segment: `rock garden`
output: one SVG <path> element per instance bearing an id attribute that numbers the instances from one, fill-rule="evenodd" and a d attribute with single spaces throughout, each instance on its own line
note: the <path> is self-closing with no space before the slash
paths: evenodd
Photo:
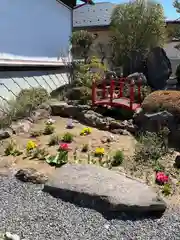
<path id="1" fill-rule="evenodd" d="M 109 55 L 101 44 L 101 57 L 93 57 L 89 54 L 94 46 L 97 37 L 86 31 L 74 31 L 70 40 L 72 47 L 72 52 L 75 56 L 77 50 L 84 62 L 72 62 L 73 78 L 69 85 L 62 86 L 49 94 L 44 88 L 33 88 L 21 90 L 17 95 L 16 99 L 6 100 L 1 108 L 0 123 L 0 240 L 45 240 L 76 239 L 80 240 L 109 239 L 141 240 L 150 239 L 179 239 L 180 205 L 180 151 L 179 147 L 180 127 L 180 117 L 179 66 L 176 71 L 177 81 L 173 85 L 170 76 L 172 72 L 171 64 L 163 48 L 156 46 L 163 46 L 166 38 L 165 18 L 160 4 L 153 3 L 144 5 L 144 1 L 134 1 L 128 4 L 118 5 L 112 17 L 112 30 L 115 36 L 109 45 L 111 58 L 110 63 L 111 67 L 122 65 L 124 75 L 128 81 L 123 83 L 123 96 L 129 98 L 131 94 L 127 82 L 133 80 L 133 87 L 136 81 L 142 80 L 141 99 L 141 108 L 134 112 L 118 108 L 112 108 L 105 106 L 98 107 L 92 106 L 91 95 L 92 82 L 96 80 L 97 96 L 104 79 L 108 90 L 112 78 L 117 84 L 122 73 L 118 75 L 113 72 L 108 72 L 104 61 Z M 140 90 L 135 86 L 133 96 L 133 101 L 137 102 Z M 118 96 L 116 90 L 119 86 L 114 89 L 114 95 Z M 143 24 L 133 24 L 138 21 Z"/>

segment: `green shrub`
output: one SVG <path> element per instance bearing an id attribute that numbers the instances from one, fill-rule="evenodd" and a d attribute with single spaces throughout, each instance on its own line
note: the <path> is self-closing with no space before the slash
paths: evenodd
<path id="1" fill-rule="evenodd" d="M 0 124 L 0 128 L 6 127 L 10 125 L 12 122 L 13 121 L 24 118 L 25 117 L 29 117 L 34 110 L 40 105 L 48 100 L 49 96 L 46 90 L 42 88 L 33 88 L 29 89 L 25 89 L 21 90 L 16 99 L 15 99 L 8 101 L 8 106 L 2 107 L 6 113 L 3 118 L 1 118 Z"/>
<path id="2" fill-rule="evenodd" d="M 165 196 L 169 196 L 172 192 L 171 185 L 167 183 L 167 184 L 164 185 L 162 191 L 162 192 Z"/>
<path id="3" fill-rule="evenodd" d="M 29 155 L 30 159 L 32 159 L 45 160 L 47 155 L 48 155 L 48 153 L 45 148 L 37 148 L 39 147 L 35 148 L 34 151 L 33 149 Z"/>
<path id="4" fill-rule="evenodd" d="M 36 131 L 32 131 L 30 134 L 30 136 L 35 138 L 40 136 L 44 133 L 40 130 L 34 130 Z"/>
<path id="5" fill-rule="evenodd" d="M 87 87 L 83 86 L 81 87 L 77 87 L 69 89 L 66 95 L 66 97 L 70 100 L 79 100 L 77 101 L 81 104 L 85 104 L 88 103 L 91 99 L 91 89 Z"/>
<path id="6" fill-rule="evenodd" d="M 115 153 L 111 162 L 111 164 L 113 167 L 121 165 L 124 159 L 124 155 L 122 151 L 121 150 L 117 150 Z"/>
<path id="7" fill-rule="evenodd" d="M 51 146 L 58 145 L 61 139 L 58 135 L 52 135 L 49 140 L 49 141 L 48 145 Z"/>
<path id="8" fill-rule="evenodd" d="M 78 86 L 79 87 L 84 86 L 90 88 L 92 87 L 92 81 L 95 80 L 98 82 L 102 80 L 104 75 L 104 73 L 107 69 L 105 65 L 103 65 L 99 59 L 93 56 L 88 64 L 84 64 L 80 63 L 81 64 L 76 65 L 76 68 L 74 76 L 74 86 Z M 98 71 L 95 73 L 90 70 L 95 69 Z"/>
<path id="9" fill-rule="evenodd" d="M 136 145 L 135 149 L 134 160 L 141 163 L 146 162 L 144 163 L 151 162 L 155 163 L 159 158 L 167 153 L 167 149 L 164 147 L 164 143 L 162 137 L 159 135 L 155 133 L 146 132 L 145 134 L 140 136 L 139 141 Z"/>
<path id="10" fill-rule="evenodd" d="M 43 134 L 45 135 L 49 135 L 53 133 L 54 133 L 55 127 L 56 126 L 52 125 L 46 124 L 44 130 Z"/>
<path id="11" fill-rule="evenodd" d="M 10 141 L 5 149 L 4 154 L 5 152 L 5 156 L 10 156 L 8 155 L 14 156 L 18 156 L 22 154 L 22 152 L 18 150 L 16 144 L 12 141 Z"/>
<path id="12" fill-rule="evenodd" d="M 73 134 L 72 134 L 68 132 L 64 134 L 62 138 L 62 141 L 67 143 L 71 143 L 73 140 Z"/>

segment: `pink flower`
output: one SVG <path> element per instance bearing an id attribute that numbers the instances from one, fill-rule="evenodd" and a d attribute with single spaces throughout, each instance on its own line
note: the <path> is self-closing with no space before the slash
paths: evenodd
<path id="1" fill-rule="evenodd" d="M 156 174 L 156 182 L 160 184 L 164 184 L 168 182 L 169 181 L 169 177 L 163 172 L 159 172 L 157 173 Z"/>
<path id="2" fill-rule="evenodd" d="M 68 151 L 69 149 L 69 145 L 66 143 L 61 143 L 59 146 L 59 150 Z"/>

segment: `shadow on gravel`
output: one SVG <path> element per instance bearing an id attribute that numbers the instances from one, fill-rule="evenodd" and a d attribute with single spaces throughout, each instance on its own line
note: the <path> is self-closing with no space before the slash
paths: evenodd
<path id="1" fill-rule="evenodd" d="M 108 220 L 116 219 L 120 219 L 125 221 L 129 220 L 133 221 L 150 218 L 151 219 L 155 219 L 159 218 L 163 215 L 162 211 L 153 210 L 153 205 L 150 211 L 147 207 L 129 206 L 121 204 L 115 206 L 109 203 L 106 196 L 94 196 L 87 194 L 74 191 L 67 190 L 58 188 L 58 190 L 55 188 L 50 188 L 46 186 L 45 186 L 43 190 L 43 192 L 49 193 L 50 195 L 54 197 L 73 204 L 79 207 L 92 209 L 95 210 L 101 214 Z"/>

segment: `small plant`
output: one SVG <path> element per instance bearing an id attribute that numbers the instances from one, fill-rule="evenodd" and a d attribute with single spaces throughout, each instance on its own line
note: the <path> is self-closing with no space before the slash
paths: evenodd
<path id="1" fill-rule="evenodd" d="M 45 134 L 43 135 L 49 135 L 53 133 L 54 133 L 55 128 L 54 125 L 50 124 L 47 124 L 46 122 L 45 128 L 43 133 Z"/>
<path id="2" fill-rule="evenodd" d="M 167 175 L 163 172 L 157 172 L 156 175 L 156 183 L 160 185 L 164 185 L 164 184 L 168 183 L 169 179 L 168 175 Z"/>
<path id="3" fill-rule="evenodd" d="M 68 162 L 68 151 L 70 150 L 68 144 L 64 143 L 66 144 L 60 144 L 59 146 L 58 153 L 54 156 L 50 156 L 46 158 L 46 162 L 51 165 L 53 165 L 59 167 Z"/>
<path id="4" fill-rule="evenodd" d="M 105 149 L 103 148 L 96 148 L 95 153 L 94 152 L 95 157 L 100 157 L 104 156 L 105 152 Z"/>
<path id="5" fill-rule="evenodd" d="M 13 152 L 14 148 L 14 142 L 12 141 L 10 142 L 9 142 L 4 152 L 6 156 L 12 155 L 10 154 Z"/>
<path id="6" fill-rule="evenodd" d="M 30 136 L 35 138 L 41 136 L 42 135 L 42 131 L 41 130 L 37 131 L 39 130 L 35 131 L 32 131 L 30 135 Z"/>
<path id="7" fill-rule="evenodd" d="M 36 159 L 36 158 L 40 160 L 45 160 L 47 155 L 48 155 L 48 152 L 43 148 L 37 148 L 39 147 L 35 148 L 36 149 L 32 150 L 30 155 L 31 157 L 31 159 Z"/>
<path id="8" fill-rule="evenodd" d="M 49 140 L 49 141 L 48 145 L 51 146 L 58 145 L 61 139 L 58 135 L 52 135 Z"/>
<path id="9" fill-rule="evenodd" d="M 4 152 L 6 156 L 12 155 L 13 156 L 18 156 L 22 154 L 22 152 L 18 150 L 16 144 L 12 141 L 10 142 L 9 142 L 7 147 L 6 148 Z"/>
<path id="10" fill-rule="evenodd" d="M 166 154 L 166 149 L 162 148 L 163 144 L 161 137 L 154 133 L 147 132 L 146 134 L 140 136 L 139 141 L 136 145 L 135 150 L 134 160 L 137 162 L 142 163 L 146 163 L 150 162 L 154 163 L 155 162 L 162 156 Z"/>
<path id="11" fill-rule="evenodd" d="M 124 159 L 124 155 L 122 151 L 121 150 L 117 150 L 119 151 L 116 151 L 111 162 L 111 165 L 114 167 L 119 166 L 121 163 L 122 165 L 122 163 Z"/>
<path id="12" fill-rule="evenodd" d="M 73 134 L 72 134 L 68 132 L 64 134 L 62 138 L 62 141 L 67 143 L 71 143 L 73 140 Z"/>
<path id="13" fill-rule="evenodd" d="M 59 146 L 58 152 L 59 151 L 64 151 L 68 152 L 70 149 L 68 144 L 66 143 L 61 143 Z"/>
<path id="14" fill-rule="evenodd" d="M 29 140 L 26 146 L 26 151 L 29 152 L 35 149 L 36 147 L 37 149 L 37 144 L 33 141 L 30 140 L 30 142 Z"/>
<path id="15" fill-rule="evenodd" d="M 156 162 L 154 167 L 154 171 L 157 173 L 158 172 L 163 172 L 165 170 L 163 166 L 158 162 Z"/>
<path id="16" fill-rule="evenodd" d="M 171 185 L 169 184 L 165 184 L 163 187 L 162 192 L 165 196 L 169 196 L 172 192 Z"/>
<path id="17" fill-rule="evenodd" d="M 88 135 L 92 133 L 92 129 L 88 127 L 85 127 L 85 129 L 84 127 L 80 133 L 80 135 L 84 136 Z"/>
<path id="18" fill-rule="evenodd" d="M 81 151 L 84 152 L 88 152 L 89 149 L 89 145 L 88 144 L 84 144 Z"/>

